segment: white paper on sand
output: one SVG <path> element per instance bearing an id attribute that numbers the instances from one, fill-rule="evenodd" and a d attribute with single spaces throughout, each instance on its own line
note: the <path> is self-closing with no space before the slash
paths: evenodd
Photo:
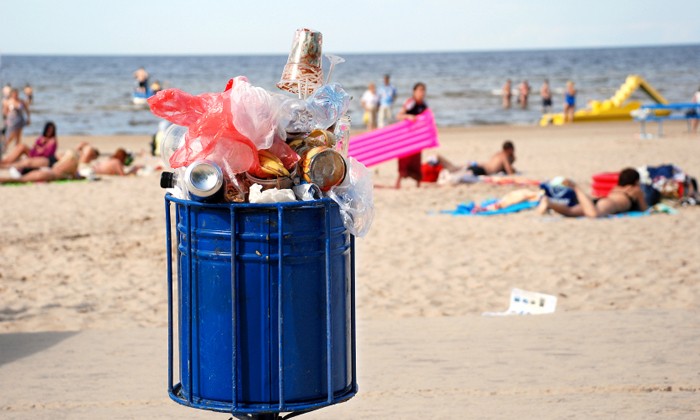
<path id="1" fill-rule="evenodd" d="M 545 314 L 550 314 L 555 312 L 557 301 L 556 296 L 513 288 L 511 291 L 509 308 L 504 312 L 485 312 L 481 314 L 484 316 L 503 316 L 512 315 Z"/>

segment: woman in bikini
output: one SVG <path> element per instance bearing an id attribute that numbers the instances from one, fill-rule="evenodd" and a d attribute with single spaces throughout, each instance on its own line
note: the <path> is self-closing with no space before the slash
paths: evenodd
<path id="1" fill-rule="evenodd" d="M 10 146 L 14 140 L 15 145 L 19 145 L 21 142 L 22 129 L 31 122 L 29 108 L 25 101 L 21 100 L 17 89 L 12 89 L 8 99 L 3 102 L 3 113 L 6 117 L 6 146 Z"/>
<path id="2" fill-rule="evenodd" d="M 6 154 L 0 161 L 0 168 L 12 166 L 35 166 L 33 167 L 51 166 L 56 163 L 55 153 L 57 148 L 56 127 L 53 122 L 46 122 L 42 135 L 36 139 L 34 146 L 31 148 L 22 143 L 18 145 Z M 22 159 L 23 155 L 27 157 Z"/>
<path id="3" fill-rule="evenodd" d="M 554 202 L 547 197 L 543 197 L 538 207 L 538 211 L 543 214 L 551 210 L 568 217 L 587 217 L 596 218 L 631 211 L 645 211 L 648 207 L 641 189 L 639 173 L 635 169 L 627 168 L 621 171 L 617 185 L 610 192 L 607 197 L 594 200 L 587 196 L 583 190 L 571 180 L 566 180 L 563 184 L 573 190 L 576 199 L 568 204 Z"/>

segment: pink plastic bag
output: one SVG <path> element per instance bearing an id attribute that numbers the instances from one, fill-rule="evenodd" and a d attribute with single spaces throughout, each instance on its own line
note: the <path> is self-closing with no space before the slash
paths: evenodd
<path id="1" fill-rule="evenodd" d="M 176 89 L 167 89 L 156 94 L 148 100 L 152 113 L 176 124 L 188 127 L 188 132 L 185 138 L 185 144 L 174 153 L 170 159 L 171 168 L 176 168 L 186 166 L 197 160 L 208 158 L 212 160 L 221 162 L 225 159 L 229 168 L 235 173 L 244 172 L 259 165 L 256 146 L 252 141 L 238 131 L 234 125 L 231 112 L 230 90 L 219 93 L 208 93 L 195 96 Z"/>

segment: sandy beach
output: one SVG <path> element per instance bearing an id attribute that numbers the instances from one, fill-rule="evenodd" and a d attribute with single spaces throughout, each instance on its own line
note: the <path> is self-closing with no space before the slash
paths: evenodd
<path id="1" fill-rule="evenodd" d="M 478 418 L 513 417 L 523 410 L 525 418 L 584 418 L 622 414 L 624 418 L 697 418 L 700 414 L 700 339 L 697 322 L 700 310 L 700 207 L 678 209 L 678 214 L 596 220 L 541 216 L 532 211 L 497 217 L 461 217 L 438 213 L 468 201 L 499 197 L 519 187 L 483 184 L 417 187 L 407 179 L 400 190 L 387 187 L 395 183 L 396 161 L 374 167 L 376 217 L 369 235 L 356 241 L 357 299 L 360 393 L 348 403 L 312 414 L 308 418 L 387 418 L 393 414 L 400 418 L 443 418 L 459 413 Z M 87 418 L 121 414 L 128 418 L 160 418 L 156 413 L 170 413 L 169 418 L 213 418 L 211 414 L 188 410 L 168 401 L 165 385 L 164 328 L 167 324 L 165 232 L 163 193 L 157 172 L 126 178 L 103 177 L 100 181 L 0 187 L 0 343 L 31 343 L 43 334 L 63 334 L 65 341 L 25 352 L 20 344 L 0 357 L 0 412 L 9 418 Z M 673 163 L 695 176 L 700 175 L 700 135 L 687 134 L 685 124 L 666 124 L 664 138 L 640 139 L 638 124 L 623 122 L 540 128 L 529 126 L 490 126 L 440 129 L 440 149 L 423 151 L 423 159 L 438 152 L 456 162 L 487 159 L 507 139 L 516 143 L 516 168 L 529 178 L 544 180 L 559 175 L 573 178 L 589 191 L 591 174 L 627 167 Z M 85 369 L 114 366 L 127 358 L 147 378 L 143 397 L 99 398 L 100 388 L 94 385 L 88 396 L 54 394 L 41 405 L 42 396 L 30 397 L 49 378 L 61 378 L 56 387 L 83 387 L 79 374 L 70 380 L 70 364 L 55 368 L 74 349 L 83 349 L 91 361 Z M 558 296 L 557 313 L 538 317 L 484 318 L 481 312 L 505 310 L 512 287 Z M 61 137 L 60 150 L 87 139 L 106 154 L 120 147 L 146 151 L 149 136 Z M 139 336 L 156 350 L 139 349 L 137 358 L 122 339 Z M 127 354 L 99 350 L 110 343 Z M 109 375 L 128 374 L 106 368 Z"/>

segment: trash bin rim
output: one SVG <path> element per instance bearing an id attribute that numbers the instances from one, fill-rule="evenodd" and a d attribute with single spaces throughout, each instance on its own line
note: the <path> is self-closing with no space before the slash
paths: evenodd
<path id="1" fill-rule="evenodd" d="M 327 197 L 315 200 L 305 201 L 296 201 L 273 203 L 210 203 L 177 198 L 170 193 L 166 193 L 165 198 L 168 201 L 183 205 L 196 207 L 219 208 L 234 208 L 257 209 L 266 209 L 268 210 L 282 208 L 317 208 L 327 206 L 325 205 L 335 203 L 333 200 Z"/>

